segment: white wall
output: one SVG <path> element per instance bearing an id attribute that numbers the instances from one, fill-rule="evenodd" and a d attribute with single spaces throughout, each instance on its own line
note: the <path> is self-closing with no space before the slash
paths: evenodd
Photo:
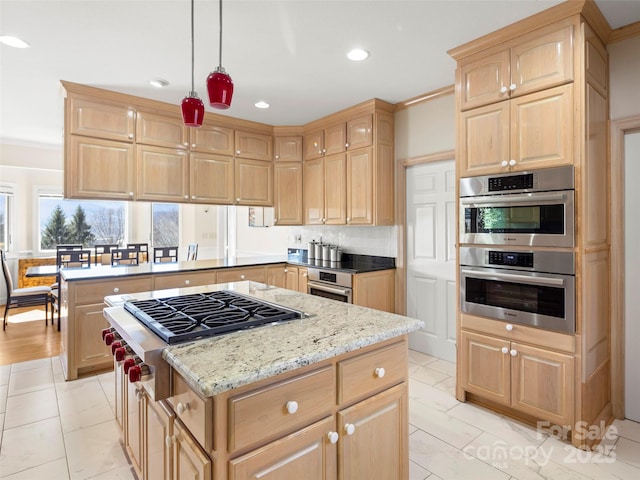
<path id="1" fill-rule="evenodd" d="M 640 89 L 638 85 L 640 78 L 640 35 L 608 46 L 610 69 L 610 116 L 612 120 L 630 117 L 640 114 Z"/>

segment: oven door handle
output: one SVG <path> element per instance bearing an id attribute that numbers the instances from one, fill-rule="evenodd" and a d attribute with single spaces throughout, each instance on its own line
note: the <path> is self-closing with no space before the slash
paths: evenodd
<path id="1" fill-rule="evenodd" d="M 341 295 L 348 296 L 350 295 L 351 289 L 342 289 L 331 286 L 310 281 L 308 281 L 308 287 L 312 287 L 321 290 Z"/>
<path id="2" fill-rule="evenodd" d="M 546 194 L 523 194 L 517 195 L 511 194 L 507 196 L 503 195 L 476 197 L 461 198 L 461 205 L 499 204 L 525 203 L 529 202 L 550 201 L 564 201 L 566 198 L 566 194 L 562 193 L 550 193 Z"/>
<path id="3" fill-rule="evenodd" d="M 499 273 L 491 273 L 474 270 L 461 269 L 461 273 L 469 276 L 481 278 L 504 280 L 534 285 L 553 286 L 563 286 L 565 281 L 563 278 L 535 277 L 523 275 Z"/>

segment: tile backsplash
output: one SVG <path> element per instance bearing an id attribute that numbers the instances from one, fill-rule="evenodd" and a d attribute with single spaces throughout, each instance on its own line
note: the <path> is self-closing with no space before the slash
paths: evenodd
<path id="1" fill-rule="evenodd" d="M 306 249 L 309 242 L 313 240 L 340 246 L 344 252 L 355 254 L 391 257 L 397 257 L 397 231 L 395 226 L 380 227 L 336 226 L 302 226 L 298 227 L 289 227 L 289 248 L 301 248 Z M 301 236 L 301 243 L 294 243 L 297 236 Z"/>

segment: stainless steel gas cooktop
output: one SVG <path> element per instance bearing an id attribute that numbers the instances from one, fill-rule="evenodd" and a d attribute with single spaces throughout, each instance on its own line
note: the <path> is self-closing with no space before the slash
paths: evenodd
<path id="1" fill-rule="evenodd" d="M 304 318 L 304 313 L 226 290 L 155 299 L 125 302 L 124 308 L 168 344 L 174 344 L 203 337 L 207 337 L 266 324 Z"/>

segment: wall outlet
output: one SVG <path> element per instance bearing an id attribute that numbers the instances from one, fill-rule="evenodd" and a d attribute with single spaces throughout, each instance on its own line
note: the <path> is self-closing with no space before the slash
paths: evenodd
<path id="1" fill-rule="evenodd" d="M 296 234 L 298 235 L 295 235 L 294 240 L 296 244 L 300 244 L 302 242 L 302 238 L 300 234 Z"/>

